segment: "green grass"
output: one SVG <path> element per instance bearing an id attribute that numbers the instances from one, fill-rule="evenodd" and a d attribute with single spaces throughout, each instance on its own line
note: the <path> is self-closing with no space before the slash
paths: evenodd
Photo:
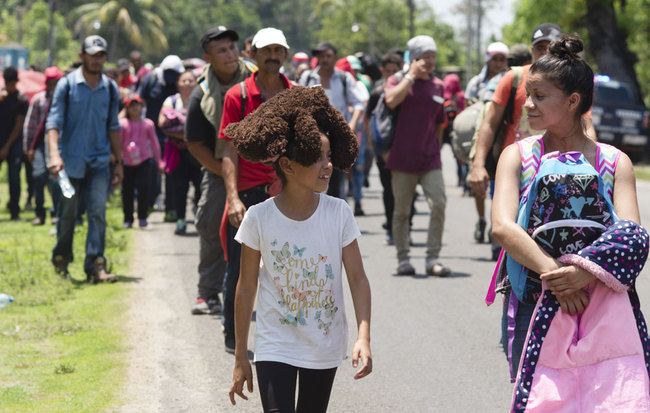
<path id="1" fill-rule="evenodd" d="M 127 349 L 124 343 L 125 331 L 124 323 L 129 285 L 125 283 L 94 285 L 86 283 L 83 265 L 86 225 L 76 228 L 74 242 L 75 261 L 70 265 L 72 280 L 65 280 L 56 275 L 50 262 L 51 251 L 56 237 L 48 234 L 53 225 L 34 227 L 29 222 L 34 216 L 32 212 L 21 212 L 22 221 L 10 221 L 8 212 L 5 207 L 8 197 L 6 165 L 0 171 L 0 291 L 15 296 L 15 302 L 0 310 L 0 412 L 94 412 L 113 411 L 119 399 L 126 371 L 125 356 Z M 113 272 L 123 276 L 127 274 L 132 242 L 130 232 L 121 230 L 122 215 L 118 196 L 112 196 L 107 212 L 106 256 Z"/>
<path id="2" fill-rule="evenodd" d="M 639 164 L 634 167 L 636 178 L 638 180 L 650 180 L 650 166 L 646 164 L 644 165 Z"/>

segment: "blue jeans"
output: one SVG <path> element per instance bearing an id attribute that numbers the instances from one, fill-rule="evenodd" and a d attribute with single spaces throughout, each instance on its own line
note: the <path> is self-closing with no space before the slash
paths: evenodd
<path id="1" fill-rule="evenodd" d="M 222 319 L 225 335 L 234 335 L 234 306 L 235 294 L 240 272 L 241 246 L 234 238 L 238 229 L 227 223 L 227 238 L 228 258 L 223 288 L 223 315 Z M 246 208 L 247 209 L 268 199 L 269 194 L 259 187 L 255 187 L 250 189 L 239 192 L 239 197 Z"/>
<path id="2" fill-rule="evenodd" d="M 517 373 L 521 356 L 524 346 L 530 322 L 535 308 L 535 304 L 526 304 L 518 301 L 516 314 L 514 318 L 514 335 L 512 343 L 512 356 L 510 360 L 511 370 L 511 377 L 513 380 Z M 508 311 L 512 289 L 505 294 L 502 316 L 502 333 L 501 342 L 506 356 L 508 356 L 509 339 L 508 330 Z"/>
<path id="3" fill-rule="evenodd" d="M 45 185 L 48 183 L 48 172 L 45 159 L 44 146 L 40 146 L 34 150 L 34 159 L 32 163 L 32 170 L 34 190 L 35 212 L 36 216 L 43 220 L 45 219 L 44 198 Z"/>
<path id="4" fill-rule="evenodd" d="M 88 226 L 86 242 L 86 255 L 84 263 L 84 269 L 88 277 L 92 275 L 95 258 L 103 257 L 105 246 L 106 221 L 105 216 L 110 180 L 110 171 L 108 165 L 104 167 L 94 168 L 87 167 L 85 177 L 81 179 L 70 178 L 75 190 L 75 195 L 69 199 L 61 196 L 57 210 L 57 242 L 53 249 L 52 256 L 62 255 L 67 262 L 71 262 L 73 258 L 73 243 L 74 231 L 79 205 L 82 199 L 86 201 Z"/>
<path id="5" fill-rule="evenodd" d="M 15 142 L 10 148 L 6 160 L 8 167 L 9 199 L 8 207 L 12 218 L 19 217 L 20 208 L 19 204 L 21 189 L 20 173 L 23 159 L 21 142 Z M 0 159 L 0 165 L 3 163 Z"/>

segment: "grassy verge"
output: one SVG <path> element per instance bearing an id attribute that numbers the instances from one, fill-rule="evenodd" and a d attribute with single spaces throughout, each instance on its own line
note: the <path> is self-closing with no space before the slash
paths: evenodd
<path id="1" fill-rule="evenodd" d="M 128 284 L 92 285 L 86 283 L 83 265 L 86 225 L 76 228 L 74 250 L 75 260 L 70 267 L 72 280 L 63 280 L 55 273 L 49 259 L 56 236 L 48 234 L 54 226 L 48 224 L 34 228 L 29 221 L 35 216 L 30 212 L 21 212 L 22 221 L 9 221 L 9 214 L 5 207 L 8 196 L 6 172 L 6 166 L 0 172 L 0 291 L 15 296 L 15 302 L 0 310 L 0 412 L 100 412 L 110 410 L 119 394 L 125 375 L 124 314 L 127 307 L 125 297 L 129 289 Z M 107 213 L 106 255 L 114 273 L 121 275 L 127 274 L 129 254 L 132 245 L 130 232 L 121 230 L 122 215 L 118 197 L 112 196 Z"/>
<path id="2" fill-rule="evenodd" d="M 650 180 L 650 165 L 644 164 L 646 165 L 636 165 L 634 169 L 635 171 L 636 179 L 639 180 Z"/>

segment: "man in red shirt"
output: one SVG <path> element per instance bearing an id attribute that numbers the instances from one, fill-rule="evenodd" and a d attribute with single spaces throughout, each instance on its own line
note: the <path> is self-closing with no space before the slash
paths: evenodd
<path id="1" fill-rule="evenodd" d="M 256 109 L 265 101 L 280 92 L 291 87 L 289 79 L 279 72 L 283 62 L 288 58 L 289 48 L 284 34 L 279 30 L 270 27 L 259 30 L 253 39 L 251 51 L 258 66 L 259 70 L 244 81 L 228 90 L 225 96 L 219 138 L 226 140 L 223 157 L 222 168 L 227 194 L 227 224 L 226 233 L 228 261 L 223 291 L 224 301 L 223 318 L 226 352 L 234 353 L 235 346 L 234 323 L 234 297 L 239 275 L 241 247 L 234 237 L 247 209 L 251 206 L 264 201 L 269 197 L 273 183 L 279 184 L 273 166 L 249 162 L 239 156 L 231 140 L 222 133 L 231 122 L 237 122 Z"/>

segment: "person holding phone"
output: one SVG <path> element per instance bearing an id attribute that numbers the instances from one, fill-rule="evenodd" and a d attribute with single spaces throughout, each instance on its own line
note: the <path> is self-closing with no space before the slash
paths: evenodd
<path id="1" fill-rule="evenodd" d="M 407 44 L 410 61 L 408 72 L 399 78 L 394 75 L 387 79 L 385 89 L 385 104 L 392 109 L 399 107 L 399 111 L 393 143 L 386 160 L 386 167 L 391 170 L 395 203 L 392 224 L 394 243 L 397 249 L 398 266 L 396 271 L 400 275 L 415 275 L 415 269 L 409 259 L 409 220 L 412 201 L 417 185 L 421 185 L 431 211 L 427 239 L 425 270 L 427 275 L 448 276 L 452 271 L 438 260 L 441 248 L 445 216 L 446 197 L 440 155 L 444 118 L 444 89 L 443 82 L 432 74 L 436 63 L 437 47 L 435 41 L 429 36 L 420 35 L 409 40 Z"/>

